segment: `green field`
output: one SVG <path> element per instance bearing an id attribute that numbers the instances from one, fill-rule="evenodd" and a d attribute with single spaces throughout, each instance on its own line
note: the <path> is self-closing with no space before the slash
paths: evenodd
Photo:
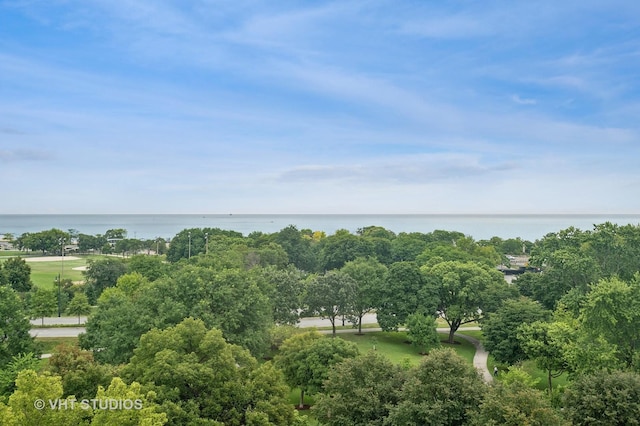
<path id="1" fill-rule="evenodd" d="M 55 347 L 63 343 L 69 345 L 74 346 L 78 345 L 78 337 L 60 337 L 58 338 L 38 338 L 34 339 L 38 342 L 40 349 L 42 353 L 52 353 Z"/>
<path id="2" fill-rule="evenodd" d="M 6 253 L 12 253 L 25 259 L 31 270 L 31 280 L 36 287 L 48 289 L 55 289 L 57 277 L 61 274 L 63 280 L 69 279 L 75 282 L 84 281 L 84 276 L 82 271 L 72 269 L 74 268 L 86 266 L 89 259 L 94 259 L 104 257 L 102 256 L 92 255 L 88 256 L 84 255 L 72 257 L 79 257 L 78 260 L 65 259 L 64 261 L 53 259 L 50 261 L 29 261 L 29 257 L 40 257 L 38 256 L 25 256 L 24 253 L 7 251 L 0 252 L 3 257 L 0 257 L 0 262 L 9 257 Z"/>
<path id="3" fill-rule="evenodd" d="M 395 363 L 403 363 L 408 362 L 412 365 L 417 365 L 423 357 L 417 348 L 410 343 L 406 332 L 372 332 L 359 335 L 352 333 L 339 334 L 338 337 L 356 343 L 361 353 L 365 353 L 375 349 L 379 353 L 385 356 Z M 475 347 L 469 342 L 463 339 L 456 337 L 454 346 L 446 343 L 442 343 L 442 347 L 450 347 L 455 350 L 458 354 L 472 364 L 475 353 Z M 440 333 L 441 341 L 446 341 L 449 335 Z"/>
<path id="4" fill-rule="evenodd" d="M 86 258 L 82 258 L 78 260 L 53 261 L 33 262 L 27 262 L 31 269 L 31 279 L 35 286 L 42 288 L 53 289 L 55 285 L 58 275 L 62 274 L 62 280 L 70 279 L 74 281 L 84 281 L 84 276 L 81 271 L 71 269 L 78 267 L 86 266 L 87 262 Z"/>

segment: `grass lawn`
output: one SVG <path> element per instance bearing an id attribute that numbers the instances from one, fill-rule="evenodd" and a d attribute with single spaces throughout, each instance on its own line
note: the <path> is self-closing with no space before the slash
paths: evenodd
<path id="1" fill-rule="evenodd" d="M 403 363 L 408 362 L 412 365 L 418 364 L 423 357 L 415 346 L 408 342 L 407 332 L 381 332 L 364 333 L 362 336 L 355 333 L 338 334 L 338 337 L 356 343 L 361 353 L 365 353 L 373 349 L 374 345 L 376 351 L 385 356 L 395 363 Z M 451 347 L 461 356 L 471 364 L 475 353 L 475 347 L 470 343 L 465 340 L 456 337 L 454 345 L 443 343 L 441 347 Z M 440 333 L 441 341 L 446 341 L 449 335 Z"/>
<path id="2" fill-rule="evenodd" d="M 42 353 L 51 353 L 55 347 L 59 345 L 64 343 L 69 345 L 78 346 L 78 337 L 61 337 L 59 338 L 36 338 L 36 341 L 40 346 Z"/>
<path id="3" fill-rule="evenodd" d="M 64 262 L 63 280 L 70 279 L 73 281 L 81 281 L 85 279 L 81 271 L 71 269 L 77 267 L 86 266 L 87 262 L 86 258 L 82 258 L 78 260 L 51 261 L 35 262 L 28 262 L 28 264 L 31 268 L 31 279 L 35 286 L 46 289 L 55 289 L 56 280 L 59 274 L 61 274 Z"/>
<path id="4" fill-rule="evenodd" d="M 73 281 L 84 281 L 84 276 L 80 270 L 74 270 L 73 268 L 85 266 L 87 265 L 88 260 L 104 258 L 106 256 L 94 255 L 73 255 L 81 258 L 77 260 L 64 259 L 64 261 L 52 259 L 51 261 L 27 262 L 31 269 L 31 279 L 36 287 L 48 289 L 56 289 L 56 280 L 59 274 L 63 273 L 62 280 L 70 279 Z M 21 257 L 28 259 L 25 255 Z"/>
<path id="5" fill-rule="evenodd" d="M 0 250 L 0 257 L 6 257 L 19 256 L 23 256 L 24 258 L 24 253 L 19 251 L 13 250 Z"/>

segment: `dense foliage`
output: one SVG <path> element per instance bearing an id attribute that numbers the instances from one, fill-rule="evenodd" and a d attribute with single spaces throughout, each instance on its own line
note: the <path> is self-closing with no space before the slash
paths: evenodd
<path id="1" fill-rule="evenodd" d="M 640 366 L 640 227 L 604 223 L 586 231 L 571 228 L 547 235 L 534 243 L 517 239 L 476 241 L 458 232 L 396 233 L 374 226 L 361 228 L 354 234 L 342 229 L 331 235 L 290 226 L 272 234 L 254 233 L 247 235 L 213 228 L 184 230 L 173 238 L 165 256 L 159 256 L 161 241 L 137 242 L 126 238 L 126 230 L 110 230 L 103 236 L 76 236 L 86 251 L 118 251 L 125 256 L 91 260 L 84 285 L 67 292 L 66 313 L 81 316 L 93 309 L 78 348 L 58 347 L 48 365 L 49 375 L 34 373 L 33 355 L 38 349 L 29 335 L 28 317 L 46 316 L 56 310 L 54 293 L 31 287 L 29 266 L 19 257 L 3 262 L 0 275 L 0 424 L 137 424 L 305 424 L 287 397 L 292 389 L 317 400 L 312 413 L 322 424 L 476 424 L 632 424 L 640 415 L 636 406 Z M 434 325 L 437 317 L 449 324 L 449 342 L 462 324 L 476 322 L 482 326 L 485 346 L 505 370 L 517 375 L 518 366 L 529 359 L 545 372 L 547 393 L 532 388 L 532 383 L 501 377 L 489 387 L 466 361 L 440 346 Z M 405 327 L 420 352 L 428 353 L 418 367 L 404 368 L 372 352 L 364 355 L 334 332 L 341 321 L 347 320 L 362 333 L 362 317 L 374 311 L 382 329 L 390 331 Z M 23 403 L 37 395 L 56 396 L 136 395 L 148 402 L 148 409 L 131 421 L 101 413 L 37 412 Z M 24 235 L 15 241 L 23 248 L 54 255 L 72 238 L 65 232 L 54 230 Z M 301 316 L 315 314 L 331 319 L 335 339 L 312 332 L 299 334 L 284 325 L 295 325 Z M 506 255 L 531 254 L 526 272 L 508 285 L 496 266 L 510 264 Z M 564 373 L 568 382 L 564 395 L 552 394 L 554 378 Z M 261 357 L 274 357 L 274 361 L 258 362 Z"/>

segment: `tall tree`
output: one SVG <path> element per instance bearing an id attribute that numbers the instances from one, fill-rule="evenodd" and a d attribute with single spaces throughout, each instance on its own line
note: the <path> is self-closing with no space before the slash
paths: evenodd
<path id="1" fill-rule="evenodd" d="M 61 230 L 53 228 L 52 230 L 42 231 L 35 233 L 24 233 L 19 239 L 19 245 L 24 248 L 34 251 L 41 251 L 44 256 L 44 254 L 61 255 L 64 244 L 68 243 L 70 239 L 69 234 Z"/>
<path id="2" fill-rule="evenodd" d="M 227 424 L 252 424 L 249 420 L 261 413 L 258 417 L 266 419 L 265 424 L 291 424 L 294 418 L 294 411 L 287 401 L 288 390 L 279 372 L 271 367 L 271 363 L 260 366 L 248 351 L 227 343 L 218 329 L 207 329 L 203 321 L 187 318 L 175 326 L 162 330 L 154 329 L 142 336 L 130 363 L 123 370 L 123 375 L 131 380 L 139 381 L 155 391 L 169 415 L 170 422 L 174 424 L 216 422 Z"/>
<path id="3" fill-rule="evenodd" d="M 421 364 L 408 372 L 408 377 L 401 388 L 399 396 L 399 402 L 391 408 L 386 424 L 403 425 L 457 425 L 468 424 L 476 412 L 486 390 L 485 385 L 477 370 L 449 348 L 432 350 L 424 359 Z"/>
<path id="4" fill-rule="evenodd" d="M 565 356 L 565 349 L 570 336 L 566 326 L 560 322 L 546 322 L 538 321 L 533 323 L 519 326 L 517 337 L 527 357 L 535 360 L 538 367 L 547 373 L 547 382 L 549 395 L 552 391 L 552 379 L 558 377 L 564 372 L 569 370 L 570 366 Z"/>
<path id="5" fill-rule="evenodd" d="M 595 425 L 637 425 L 640 418 L 640 375 L 635 372 L 611 371 L 601 370 L 593 374 L 579 376 L 567 386 L 564 396 L 564 409 L 568 417 L 574 424 Z"/>
<path id="6" fill-rule="evenodd" d="M 376 295 L 380 294 L 381 290 L 385 284 L 387 273 L 387 268 L 375 258 L 370 257 L 368 258 L 360 258 L 348 262 L 342 267 L 341 272 L 345 273 L 351 277 L 355 283 L 355 290 L 353 302 L 351 318 L 352 322 L 358 326 L 358 333 L 362 333 L 362 319 L 364 315 L 373 311 L 376 305 Z"/>
<path id="7" fill-rule="evenodd" d="M 322 240 L 320 252 L 319 267 L 320 271 L 326 271 L 336 269 L 340 269 L 346 262 L 354 260 L 359 257 L 368 257 L 375 254 L 373 244 L 368 240 L 352 234 L 345 230 L 339 230 L 334 234 Z"/>
<path id="8" fill-rule="evenodd" d="M 581 312 L 580 319 L 584 331 L 593 338 L 600 337 L 615 347 L 619 358 L 627 367 L 631 367 L 638 359 L 637 353 L 640 348 L 640 337 L 638 333 L 640 326 L 640 273 L 636 275 L 631 283 L 624 282 L 616 277 L 599 281 L 586 296 L 586 300 Z"/>
<path id="9" fill-rule="evenodd" d="M 77 400 L 89 399 L 95 396 L 99 386 L 108 387 L 115 373 L 115 368 L 107 364 L 100 364 L 96 362 L 91 352 L 82 350 L 76 346 L 63 343 L 55 347 L 47 365 L 46 370 L 53 374 L 61 377 L 64 393 L 64 395 L 74 395 Z"/>
<path id="10" fill-rule="evenodd" d="M 439 335 L 436 328 L 436 322 L 433 315 L 426 315 L 422 313 L 415 313 L 408 316 L 406 324 L 408 329 L 408 335 L 413 345 L 417 347 L 420 353 L 426 354 L 433 348 L 440 346 L 440 342 Z"/>
<path id="11" fill-rule="evenodd" d="M 6 405 L 0 401 L 0 418 L 3 425 L 18 426 L 72 426 L 86 424 L 86 420 L 92 413 L 88 410 L 70 408 L 75 404 L 75 399 L 63 398 L 63 391 L 60 376 L 39 375 L 33 369 L 20 371 L 15 383 L 16 389 L 10 397 Z M 55 404 L 56 408 L 51 407 L 50 403 Z M 58 407 L 67 407 L 68 409 L 57 408 Z"/>
<path id="12" fill-rule="evenodd" d="M 19 257 L 14 257 L 6 260 L 1 266 L 3 270 L 6 283 L 10 285 L 15 290 L 22 293 L 30 291 L 32 287 L 31 276 L 31 267 L 27 264 L 25 260 Z"/>
<path id="13" fill-rule="evenodd" d="M 67 306 L 66 311 L 67 313 L 78 316 L 78 324 L 81 324 L 81 315 L 88 315 L 91 311 L 91 305 L 89 304 L 87 296 L 81 292 L 76 292 L 71 300 Z"/>
<path id="14" fill-rule="evenodd" d="M 450 327 L 448 342 L 452 344 L 454 340 L 454 334 L 462 324 L 476 321 L 480 319 L 487 305 L 495 305 L 495 299 L 487 297 L 493 294 L 494 287 L 502 288 L 508 286 L 500 273 L 478 264 L 470 262 L 447 261 L 437 264 L 430 268 L 424 267 L 425 273 L 438 295 L 438 305 L 437 310 Z"/>
<path id="15" fill-rule="evenodd" d="M 312 272 L 316 270 L 317 258 L 315 248 L 318 244 L 311 238 L 305 238 L 306 236 L 293 225 L 289 225 L 273 235 L 274 240 L 286 251 L 290 262 L 294 264 L 297 268 L 307 272 Z"/>
<path id="16" fill-rule="evenodd" d="M 115 286 L 118 278 L 127 272 L 127 266 L 122 260 L 109 257 L 110 258 L 95 260 L 88 260 L 88 267 L 84 274 L 86 278 L 86 291 L 90 304 L 95 304 L 98 298 L 104 290 L 104 289 Z"/>
<path id="17" fill-rule="evenodd" d="M 489 388 L 485 395 L 478 414 L 473 417 L 472 425 L 481 426 L 495 426 L 499 425 L 510 426 L 569 426 L 559 411 L 553 407 L 550 400 L 540 391 L 527 386 L 520 382 L 504 383 L 498 382 Z"/>
<path id="18" fill-rule="evenodd" d="M 11 288 L 4 286 L 0 286 L 0 368 L 7 364 L 13 357 L 22 353 L 33 353 L 38 354 L 34 340 L 30 335 L 29 331 L 31 327 L 21 299 L 17 293 Z"/>
<path id="19" fill-rule="evenodd" d="M 318 394 L 313 408 L 319 421 L 324 425 L 333 426 L 349 425 L 354 426 L 370 426 L 383 425 L 391 407 L 397 404 L 399 397 L 399 391 L 402 387 L 405 377 L 405 371 L 398 365 L 390 361 L 386 356 L 371 351 L 366 354 L 353 358 L 348 358 L 335 365 L 328 371 L 327 378 L 324 383 L 322 393 Z"/>
<path id="20" fill-rule="evenodd" d="M 336 318 L 341 315 L 348 316 L 352 314 L 356 293 L 356 282 L 348 274 L 338 271 L 329 271 L 326 273 L 312 278 L 307 284 L 304 297 L 304 303 L 310 312 L 313 312 L 324 318 L 330 319 L 331 324 L 334 338 L 336 334 Z"/>
<path id="21" fill-rule="evenodd" d="M 293 336 L 284 342 L 275 358 L 276 365 L 283 370 L 285 379 L 290 386 L 300 388 L 300 408 L 304 407 L 304 394 L 311 394 L 320 391 L 332 365 L 337 364 L 345 359 L 357 357 L 358 349 L 356 345 L 339 338 L 329 339 L 321 335 L 315 331 L 311 331 Z"/>
<path id="22" fill-rule="evenodd" d="M 42 318 L 42 325 L 44 325 L 44 317 L 46 317 L 55 314 L 57 307 L 57 296 L 54 291 L 40 288 L 36 288 L 31 294 L 29 300 L 31 315 L 35 318 Z"/>
<path id="23" fill-rule="evenodd" d="M 265 292 L 269 299 L 273 314 L 274 323 L 282 325 L 293 325 L 298 323 L 299 319 L 299 310 L 302 304 L 302 298 L 304 290 L 304 273 L 291 265 L 291 267 L 284 269 L 278 269 L 272 266 L 265 268 L 261 268 L 260 272 L 263 276 L 265 283 Z"/>
<path id="24" fill-rule="evenodd" d="M 502 306 L 494 313 L 490 313 L 483 320 L 481 324 L 484 338 L 484 346 L 498 362 L 504 363 L 512 365 L 517 363 L 526 359 L 526 354 L 522 348 L 520 342 L 517 338 L 518 332 L 518 327 L 523 324 L 530 324 L 537 321 L 547 321 L 550 317 L 550 312 L 544 309 L 540 303 L 531 300 L 527 298 L 506 300 Z"/>
<path id="25" fill-rule="evenodd" d="M 385 282 L 381 289 L 375 295 L 377 320 L 382 329 L 386 331 L 397 330 L 400 325 L 404 324 L 408 316 L 418 311 L 427 314 L 432 314 L 436 312 L 437 301 L 433 289 L 427 285 L 423 274 L 414 262 L 396 262 L 389 266 Z"/>

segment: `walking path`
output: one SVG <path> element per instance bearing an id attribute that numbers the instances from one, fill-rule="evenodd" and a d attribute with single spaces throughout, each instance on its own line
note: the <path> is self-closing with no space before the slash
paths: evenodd
<path id="1" fill-rule="evenodd" d="M 489 353 L 485 350 L 481 342 L 477 339 L 467 335 L 461 334 L 456 333 L 457 336 L 470 342 L 475 346 L 476 350 L 473 360 L 474 367 L 482 373 L 483 378 L 485 382 L 490 383 L 493 381 L 493 377 L 491 373 L 488 368 L 487 363 Z"/>

